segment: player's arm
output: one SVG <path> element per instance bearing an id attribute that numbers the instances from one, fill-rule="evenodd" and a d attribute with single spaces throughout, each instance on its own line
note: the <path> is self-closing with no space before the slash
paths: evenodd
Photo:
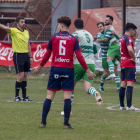
<path id="1" fill-rule="evenodd" d="M 1 29 L 7 32 L 8 33 L 12 32 L 10 31 L 12 30 L 8 27 L 4 25 L 0 24 L 0 29 Z"/>
<path id="2" fill-rule="evenodd" d="M 135 57 L 135 53 L 132 47 L 132 40 L 127 37 L 125 40 L 126 45 L 129 53 L 132 58 L 133 59 L 129 59 L 135 62 L 133 63 L 136 63 Z"/>
<path id="3" fill-rule="evenodd" d="M 115 37 L 119 40 L 120 38 L 118 34 L 114 31 L 112 29 L 112 34 L 116 36 Z"/>
<path id="4" fill-rule="evenodd" d="M 30 64 L 34 63 L 33 62 L 32 54 L 31 51 L 31 47 L 29 41 L 28 42 L 28 52 L 30 59 Z"/>
<path id="5" fill-rule="evenodd" d="M 46 53 L 45 54 L 40 64 L 36 67 L 31 70 L 35 70 L 32 72 L 35 74 L 39 74 L 41 69 L 46 63 L 49 59 L 51 55 L 52 49 L 52 40 L 51 39 L 53 38 L 51 37 L 48 44 Z"/>
<path id="6" fill-rule="evenodd" d="M 127 48 L 129 53 L 132 58 L 132 62 L 133 61 L 136 63 L 134 50 L 133 49 L 131 45 L 128 45 Z"/>

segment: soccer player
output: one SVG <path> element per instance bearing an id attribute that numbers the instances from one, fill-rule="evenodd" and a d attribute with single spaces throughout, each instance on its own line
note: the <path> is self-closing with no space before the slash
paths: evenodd
<path id="1" fill-rule="evenodd" d="M 112 78 L 115 78 L 114 69 L 114 65 L 112 61 L 113 61 L 115 57 L 120 63 L 121 61 L 120 57 L 121 57 L 120 53 L 119 46 L 116 35 L 115 35 L 111 32 L 116 30 L 114 28 L 112 25 L 113 21 L 113 17 L 109 15 L 106 16 L 105 25 L 108 26 L 107 30 L 105 32 L 105 38 L 103 39 L 97 39 L 97 40 L 99 43 L 104 42 L 104 43 L 107 42 L 109 43 L 109 46 L 107 54 L 107 60 L 109 68 L 109 72 L 110 72 Z"/>
<path id="2" fill-rule="evenodd" d="M 75 28 L 75 32 L 71 34 L 73 35 L 77 38 L 78 38 L 80 45 L 82 54 L 90 70 L 94 73 L 95 73 L 95 69 L 94 54 L 98 53 L 97 52 L 97 47 L 93 41 L 93 36 L 87 31 L 83 29 L 84 25 L 83 20 L 79 18 L 74 21 Z M 92 86 L 93 84 L 93 80 L 89 80 L 86 74 L 86 71 L 83 69 L 78 60 L 76 56 L 74 62 L 74 82 L 76 86 L 76 83 L 82 79 L 84 80 L 84 84 L 85 90 L 86 93 L 95 96 L 96 102 L 97 100 L 98 105 L 102 105 L 102 99 L 99 92 Z M 71 99 L 71 103 L 72 105 L 74 94 L 74 90 L 72 93 Z M 61 115 L 64 115 L 64 111 L 63 112 L 62 110 Z M 71 114 L 72 116 L 72 111 Z"/>
<path id="3" fill-rule="evenodd" d="M 136 63 L 134 47 L 135 41 L 137 37 L 137 33 L 136 31 L 137 27 L 132 23 L 127 23 L 125 29 L 125 34 L 120 38 L 119 43 L 121 55 L 121 66 L 120 64 L 121 70 L 121 86 L 119 94 L 120 104 L 120 109 L 123 110 L 135 110 L 135 108 L 136 107 L 132 106 L 132 95 L 133 91 L 134 83 L 136 80 Z M 125 88 L 126 90 L 126 95 L 127 103 L 127 107 L 125 108 L 124 102 L 125 92 Z M 126 88 L 127 86 L 127 90 Z"/>
<path id="4" fill-rule="evenodd" d="M 27 81 L 27 74 L 30 70 L 30 63 L 31 65 L 33 61 L 31 52 L 31 48 L 29 42 L 29 34 L 27 30 L 25 30 L 25 18 L 20 16 L 16 18 L 16 25 L 18 25 L 14 28 L 10 28 L 4 25 L 0 24 L 0 29 L 2 29 L 6 31 L 10 36 L 11 34 L 12 42 L 12 46 L 14 54 L 13 55 L 13 59 L 17 75 L 17 80 L 15 84 L 15 94 L 14 101 L 18 102 L 19 101 L 24 101 L 29 102 L 34 100 L 29 99 L 27 95 L 26 97 Z M 19 93 L 20 88 L 22 88 L 22 99 L 20 98 Z"/>
<path id="5" fill-rule="evenodd" d="M 52 65 L 48 83 L 47 90 L 47 96 L 45 101 L 44 102 L 42 114 L 42 120 L 40 125 L 40 129 L 46 126 L 46 118 L 50 109 L 51 105 L 51 103 L 55 95 L 56 91 L 63 90 L 64 96 L 64 113 L 65 111 L 64 120 L 64 124 L 63 129 L 67 128 L 69 129 L 73 128 L 69 123 L 69 119 L 71 108 L 71 94 L 74 89 L 74 72 L 73 57 L 74 51 L 83 68 L 86 72 L 87 76 L 91 81 L 93 78 L 94 73 L 90 71 L 81 53 L 80 47 L 79 44 L 78 39 L 69 33 L 69 27 L 71 23 L 71 19 L 69 17 L 65 16 L 61 16 L 61 17 L 57 19 L 58 25 L 60 32 L 57 33 L 51 36 L 49 43 L 47 47 L 47 51 L 42 60 L 42 61 L 39 66 L 33 69 L 34 70 L 34 74 L 39 74 L 40 70 L 45 64 L 48 60 L 51 54 L 51 52 L 53 53 L 52 62 L 51 66 Z"/>
<path id="6" fill-rule="evenodd" d="M 103 92 L 104 92 L 104 90 L 103 86 L 106 79 L 109 74 L 109 72 L 107 60 L 108 43 L 107 41 L 107 43 L 105 42 L 106 43 L 101 42 L 100 44 L 101 46 L 101 50 L 102 62 L 102 66 L 104 70 L 103 75 L 101 77 L 101 82 L 99 88 L 100 91 Z M 112 61 L 114 65 L 115 79 L 117 87 L 117 91 L 119 92 L 120 86 L 120 79 L 117 68 L 118 63 L 116 62 L 118 62 L 117 59 L 115 59 Z M 105 37 L 105 33 L 104 35 L 105 31 L 104 24 L 103 22 L 99 22 L 98 24 L 97 22 L 97 26 L 100 32 L 96 35 L 97 38 L 104 39 Z M 118 39 L 119 37 L 118 35 L 114 33 L 117 37 Z"/>

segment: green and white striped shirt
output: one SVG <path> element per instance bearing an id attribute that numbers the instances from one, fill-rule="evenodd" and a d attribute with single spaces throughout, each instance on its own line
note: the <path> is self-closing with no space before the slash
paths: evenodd
<path id="1" fill-rule="evenodd" d="M 118 43 L 118 40 L 115 34 L 114 36 L 112 33 L 112 31 L 115 31 L 116 32 L 113 26 L 111 25 L 110 29 L 106 30 L 105 33 L 105 37 L 109 38 L 109 42 L 108 40 L 109 45 L 110 45 L 114 42 Z"/>
<path id="2" fill-rule="evenodd" d="M 80 46 L 81 48 L 81 52 L 87 64 L 95 64 L 94 59 L 94 54 L 97 53 L 97 47 L 94 41 L 94 44 L 93 41 L 93 36 L 87 31 L 83 29 L 81 29 L 71 34 L 73 35 L 79 39 Z M 77 58 L 76 59 L 75 57 L 74 64 L 79 64 L 79 62 Z"/>
<path id="3" fill-rule="evenodd" d="M 102 58 L 107 58 L 108 44 L 108 42 L 106 43 L 101 42 L 100 44 L 101 48 L 101 54 Z M 96 36 L 98 37 L 96 38 L 104 39 L 105 37 L 104 33 L 99 32 Z"/>

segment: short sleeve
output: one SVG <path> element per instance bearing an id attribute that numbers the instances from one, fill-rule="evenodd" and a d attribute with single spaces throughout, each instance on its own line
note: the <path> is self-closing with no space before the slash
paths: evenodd
<path id="1" fill-rule="evenodd" d="M 132 39 L 127 37 L 127 35 L 125 39 L 126 46 L 132 46 Z"/>
<path id="2" fill-rule="evenodd" d="M 75 36 L 75 42 L 74 51 L 80 50 L 79 42 L 77 38 Z"/>
<path id="3" fill-rule="evenodd" d="M 77 38 L 78 38 L 78 33 L 75 32 L 71 34 Z"/>
<path id="4" fill-rule="evenodd" d="M 12 36 L 14 36 L 16 33 L 16 29 L 14 28 L 10 28 L 11 30 L 10 34 L 9 32 L 8 34 Z"/>
<path id="5" fill-rule="evenodd" d="M 111 38 L 112 32 L 111 30 L 107 30 L 105 34 L 105 37 L 110 38 Z"/>
<path id="6" fill-rule="evenodd" d="M 52 50 L 52 40 L 53 36 L 51 36 L 49 40 L 49 42 L 47 48 L 48 50 Z"/>

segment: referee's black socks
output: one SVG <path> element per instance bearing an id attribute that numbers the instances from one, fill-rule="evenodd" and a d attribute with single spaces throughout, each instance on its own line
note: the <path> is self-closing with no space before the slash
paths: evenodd
<path id="1" fill-rule="evenodd" d="M 21 87 L 22 83 L 17 81 L 16 80 L 15 87 L 15 97 L 19 96 L 19 91 Z"/>
<path id="2" fill-rule="evenodd" d="M 24 98 L 25 100 L 26 96 L 26 92 L 27 86 L 27 81 L 22 81 L 22 87 L 21 85 L 22 91 L 22 98 Z"/>

